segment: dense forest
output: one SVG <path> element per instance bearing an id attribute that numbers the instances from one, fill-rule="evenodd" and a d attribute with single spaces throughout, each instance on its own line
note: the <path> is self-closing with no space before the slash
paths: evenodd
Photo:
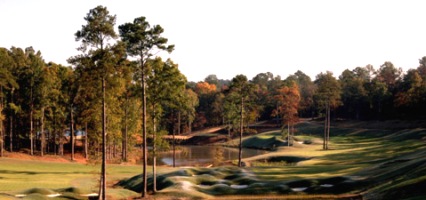
<path id="1" fill-rule="evenodd" d="M 160 58 L 149 60 L 150 73 L 147 77 L 148 129 L 151 134 L 155 126 L 157 134 L 188 133 L 195 129 L 226 124 L 238 128 L 240 111 L 241 97 L 245 96 L 244 112 L 245 125 L 261 120 L 268 120 L 285 117 L 281 107 L 289 104 L 289 99 L 276 97 L 288 95 L 283 88 L 296 89 L 301 101 L 297 106 L 297 116 L 304 118 L 324 117 L 327 100 L 331 100 L 332 118 L 371 120 L 404 119 L 424 119 L 426 111 L 426 56 L 419 60 L 419 66 L 404 73 L 401 69 L 396 67 L 390 62 L 386 62 L 377 69 L 370 65 L 344 71 L 336 79 L 331 72 L 319 73 L 314 81 L 302 71 L 298 71 L 284 79 L 269 72 L 258 74 L 249 81 L 245 75 L 239 75 L 231 80 L 218 79 L 215 75 L 210 75 L 200 82 L 187 82 L 185 76 L 179 72 L 178 66 L 170 60 L 164 61 Z M 88 133 L 89 151 L 95 154 L 100 143 L 101 132 L 102 84 L 88 59 L 88 65 L 61 66 L 52 62 L 46 63 L 39 52 L 30 47 L 24 49 L 14 47 L 0 49 L 0 96 L 2 150 L 17 151 L 28 149 L 31 154 L 38 152 L 41 156 L 45 153 L 64 154 L 63 145 L 70 128 Z M 140 75 L 135 63 L 128 60 L 122 55 L 113 55 L 119 57 L 108 75 L 106 91 L 107 111 L 108 146 L 112 157 L 119 155 L 118 150 L 126 151 L 122 146 L 132 146 L 136 140 L 128 138 L 138 138 L 141 132 L 141 90 Z M 115 54 L 125 54 L 116 49 Z M 236 90 L 241 85 L 246 89 Z"/>
<path id="2" fill-rule="evenodd" d="M 81 41 L 80 54 L 69 57 L 70 66 L 65 66 L 44 60 L 41 52 L 29 47 L 24 49 L 16 47 L 0 48 L 0 111 L 1 155 L 5 151 L 24 151 L 32 155 L 59 154 L 70 153 L 73 159 L 75 137 L 88 136 L 77 150 L 89 157 L 97 158 L 101 150 L 103 131 L 108 131 L 106 137 L 107 159 L 120 158 L 126 162 L 129 148 L 144 143 L 140 133 L 144 132 L 160 146 L 165 146 L 159 136 L 170 134 L 186 134 L 194 130 L 226 124 L 231 134 L 237 134 L 242 126 L 247 127 L 251 123 L 262 120 L 277 120 L 290 126 L 300 118 L 348 119 L 365 120 L 412 119 L 424 119 L 426 115 L 426 57 L 419 59 L 419 65 L 405 72 L 388 61 L 376 68 L 371 65 L 345 70 L 338 76 L 328 71 L 317 75 L 314 81 L 300 70 L 284 79 L 269 72 L 258 74 L 250 80 L 244 75 L 237 75 L 231 80 L 220 79 L 215 75 L 210 75 L 200 82 L 188 82 L 175 62 L 154 56 L 154 51 L 173 51 L 174 45 L 167 45 L 167 39 L 160 36 L 164 30 L 158 25 L 150 26 L 144 17 L 136 18 L 134 22 L 119 26 L 119 35 L 114 31 L 115 19 L 104 7 L 100 6 L 90 12 L 85 19 L 89 23 L 75 34 L 76 40 Z M 95 18 L 103 19 L 104 27 L 92 27 Z M 138 28 L 146 31 L 138 38 L 133 34 Z M 145 45 L 140 45 L 139 41 L 143 41 Z M 141 114 L 146 110 L 146 115 Z"/>

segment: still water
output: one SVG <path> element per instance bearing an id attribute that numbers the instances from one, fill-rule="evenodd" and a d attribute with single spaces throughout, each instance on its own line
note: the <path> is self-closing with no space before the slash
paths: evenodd
<path id="1" fill-rule="evenodd" d="M 176 166 L 195 166 L 208 165 L 218 161 L 218 160 L 223 162 L 231 160 L 238 160 L 238 148 L 232 148 L 220 146 L 176 146 L 176 158 L 175 162 Z M 167 153 L 161 153 L 157 155 L 159 164 L 162 165 L 173 165 L 173 155 L 172 151 Z M 243 148 L 242 152 L 244 158 L 266 153 L 264 150 L 248 149 Z"/>

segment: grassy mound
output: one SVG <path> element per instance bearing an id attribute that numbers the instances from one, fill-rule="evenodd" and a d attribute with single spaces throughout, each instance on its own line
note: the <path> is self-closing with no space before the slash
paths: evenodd
<path id="1" fill-rule="evenodd" d="M 72 187 L 69 188 L 59 189 L 55 191 L 62 193 L 70 193 L 79 194 L 79 195 L 92 193 L 93 192 L 87 189 Z"/>
<path id="2" fill-rule="evenodd" d="M 426 192 L 421 188 L 426 188 L 426 149 L 424 149 L 415 153 L 408 153 L 377 165 L 362 171 L 356 174 L 357 175 L 366 177 L 364 183 L 374 187 L 366 192 L 366 197 L 377 197 L 385 199 L 405 199 L 415 197 L 426 197 Z"/>
<path id="3" fill-rule="evenodd" d="M 287 145 L 287 142 L 283 140 L 282 140 L 280 136 L 275 136 L 263 135 L 261 136 L 255 136 L 245 139 L 242 144 L 244 148 L 251 148 L 267 150 L 276 150 L 278 147 Z"/>
<path id="4" fill-rule="evenodd" d="M 27 195 L 31 194 L 35 194 L 48 195 L 54 194 L 58 193 L 54 191 L 49 189 L 43 188 L 31 188 L 33 189 L 29 189 L 22 192 L 22 194 L 26 194 Z"/>
<path id="5" fill-rule="evenodd" d="M 158 180 L 159 184 L 160 196 L 166 194 L 177 191 L 180 196 L 195 198 L 206 198 L 214 196 L 241 195 L 274 195 L 305 194 L 305 192 L 315 194 L 320 194 L 324 193 L 337 194 L 348 192 L 350 190 L 340 190 L 343 188 L 336 186 L 350 180 L 349 178 L 338 177 L 326 179 L 296 180 L 297 181 L 279 180 L 260 180 L 250 170 L 234 167 L 219 167 L 217 168 L 192 168 L 179 170 L 171 173 L 160 175 Z M 139 192 L 141 189 L 142 179 L 137 176 L 120 182 L 119 186 Z M 307 188 L 299 191 L 298 188 Z M 138 188 L 133 186 L 138 184 Z M 152 185 L 149 181 L 148 186 Z"/>

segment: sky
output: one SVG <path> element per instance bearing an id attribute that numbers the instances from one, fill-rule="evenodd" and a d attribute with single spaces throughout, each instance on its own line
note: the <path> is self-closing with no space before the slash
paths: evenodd
<path id="1" fill-rule="evenodd" d="M 397 67 L 401 67 L 404 71 L 418 67 L 418 60 L 426 54 L 426 19 L 424 12 L 426 1 L 404 0 L 355 0 L 227 0 L 157 0 L 153 1 L 141 0 L 60 0 L 0 0 L 0 47 L 9 48 L 13 46 L 24 48 L 31 46 L 36 50 L 40 50 L 45 62 L 53 62 L 69 66 L 66 60 L 70 57 L 80 53 L 75 49 L 81 44 L 75 41 L 74 33 L 87 23 L 84 18 L 91 9 L 99 5 L 106 6 L 110 13 L 117 16 L 116 27 L 127 22 L 132 22 L 134 18 L 144 16 L 151 25 L 160 24 L 165 30 L 164 35 L 176 49 L 170 54 L 160 54 L 165 59 L 170 58 L 179 65 L 180 71 L 191 81 L 201 81 L 210 74 L 214 74 L 220 79 L 231 79 L 239 74 L 244 74 L 250 79 L 260 73 L 270 72 L 283 78 L 300 70 L 314 79 L 321 72 L 332 71 L 337 78 L 343 70 L 371 64 L 377 69 L 386 61 L 390 61 Z"/>

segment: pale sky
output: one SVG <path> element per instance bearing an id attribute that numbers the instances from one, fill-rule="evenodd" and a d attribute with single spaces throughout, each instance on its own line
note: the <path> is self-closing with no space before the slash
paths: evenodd
<path id="1" fill-rule="evenodd" d="M 119 24 L 133 21 L 136 17 L 145 16 L 151 25 L 160 24 L 165 30 L 164 36 L 169 39 L 169 44 L 175 44 L 175 52 L 163 55 L 165 59 L 170 57 L 190 81 L 200 81 L 210 74 L 215 74 L 221 79 L 230 79 L 239 74 L 244 74 L 250 79 L 258 73 L 271 72 L 284 78 L 300 69 L 314 79 L 319 72 L 332 71 L 337 78 L 344 69 L 353 69 L 358 66 L 373 65 L 376 69 L 386 61 L 390 61 L 405 70 L 418 67 L 418 59 L 426 55 L 426 17 L 425 13 L 426 1 L 358 0 L 354 1 L 334 0 L 195 0 L 157 0 L 153 1 L 137 0 L 69 0 L 0 0 L 0 47 L 10 48 L 12 46 L 24 48 L 32 45 L 35 50 L 40 50 L 46 62 L 51 61 L 69 66 L 66 59 L 79 53 L 76 49 L 80 44 L 75 42 L 74 33 L 87 23 L 83 19 L 90 10 L 99 5 L 106 6 L 111 14 L 117 15 L 116 31 Z"/>

